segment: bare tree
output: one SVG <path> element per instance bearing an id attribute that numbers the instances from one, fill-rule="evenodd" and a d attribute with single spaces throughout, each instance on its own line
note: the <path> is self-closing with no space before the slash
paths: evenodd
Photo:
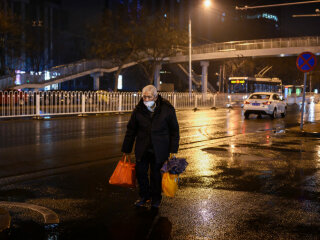
<path id="1" fill-rule="evenodd" d="M 157 65 L 163 63 L 167 57 L 175 56 L 181 49 L 187 45 L 188 40 L 186 31 L 182 31 L 176 28 L 175 21 L 170 19 L 162 14 L 160 13 L 155 15 L 147 18 L 143 27 L 144 36 L 143 47 L 141 50 L 147 61 L 141 61 L 140 63 L 151 85 L 153 82 L 153 78 Z"/>
<path id="2" fill-rule="evenodd" d="M 239 57 L 237 58 L 236 58 L 225 61 L 226 69 L 226 76 L 232 77 L 235 76 L 254 76 L 255 72 L 255 65 L 251 58 Z"/>
<path id="3" fill-rule="evenodd" d="M 91 52 L 93 56 L 102 59 L 111 60 L 114 65 L 119 67 L 115 75 L 115 80 L 114 91 L 117 91 L 117 86 L 118 78 L 125 64 L 137 59 L 142 44 L 141 39 L 142 39 L 141 30 L 141 21 L 136 11 L 129 11 L 123 6 L 118 9 L 118 12 L 106 11 L 99 24 L 89 27 L 92 42 L 91 47 Z"/>
<path id="4" fill-rule="evenodd" d="M 12 62 L 15 58 L 19 58 L 21 55 L 22 40 L 21 29 L 21 25 L 18 17 L 12 14 L 10 10 L 6 11 L 0 8 L 0 66 L 0 75 L 4 75 L 10 73 L 10 69 L 6 63 L 6 56 L 10 56 Z"/>
<path id="5" fill-rule="evenodd" d="M 152 15 L 147 13 L 145 9 L 130 5 L 121 5 L 117 12 L 106 11 L 100 23 L 90 28 L 92 43 L 91 52 L 93 56 L 102 59 L 111 60 L 114 65 L 118 67 L 115 77 L 115 81 L 114 90 L 117 91 L 117 85 L 118 77 L 126 63 L 133 62 L 139 63 L 150 83 L 153 83 L 153 77 L 157 64 L 163 63 L 166 57 L 174 56 L 177 53 L 179 45 L 185 45 L 187 41 L 187 34 L 174 28 L 170 19 L 166 18 L 161 14 L 156 14 Z"/>
<path id="6" fill-rule="evenodd" d="M 25 25 L 26 33 L 26 39 L 25 48 L 26 56 L 29 61 L 30 66 L 33 71 L 38 72 L 39 72 L 47 68 L 47 67 L 49 63 L 47 58 L 46 60 L 45 51 L 45 41 L 44 37 L 45 33 L 48 30 L 43 26 L 31 26 L 31 24 L 26 26 Z"/>

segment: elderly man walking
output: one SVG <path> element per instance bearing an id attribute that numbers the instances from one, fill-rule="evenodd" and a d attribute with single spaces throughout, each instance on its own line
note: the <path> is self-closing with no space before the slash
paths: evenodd
<path id="1" fill-rule="evenodd" d="M 151 206 L 155 208 L 159 208 L 162 199 L 161 192 L 161 181 L 162 179 L 160 171 L 163 164 L 168 158 L 171 153 L 177 153 L 179 145 L 179 127 L 174 107 L 165 99 L 158 95 L 157 90 L 153 85 L 148 85 L 142 89 L 142 97 L 134 110 L 128 123 L 126 133 L 122 147 L 122 151 L 126 154 L 131 153 L 135 140 L 136 142 L 135 148 L 136 164 L 136 174 L 139 186 L 139 191 L 140 199 L 135 202 L 136 207 L 145 206 L 145 204 L 151 200 Z M 150 167 L 150 182 L 149 180 L 148 171 Z"/>

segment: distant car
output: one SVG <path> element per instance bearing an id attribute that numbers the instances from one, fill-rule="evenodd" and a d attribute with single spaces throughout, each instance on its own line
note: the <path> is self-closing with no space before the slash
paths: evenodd
<path id="1" fill-rule="evenodd" d="M 276 118 L 280 113 L 282 118 L 286 116 L 287 109 L 287 105 L 283 98 L 282 100 L 279 95 L 280 94 L 275 93 L 265 92 L 257 92 L 250 95 L 249 98 L 244 101 L 244 107 L 243 105 L 245 119 L 248 119 L 250 114 L 257 114 L 259 118 L 262 115 L 269 115 L 272 119 Z"/>

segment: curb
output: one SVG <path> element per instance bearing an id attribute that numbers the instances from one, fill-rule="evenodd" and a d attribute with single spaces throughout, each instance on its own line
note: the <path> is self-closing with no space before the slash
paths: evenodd
<path id="1" fill-rule="evenodd" d="M 0 207 L 0 232 L 1 232 L 6 229 L 10 228 L 11 217 L 9 213 L 9 212 L 4 209 Z"/>
<path id="2" fill-rule="evenodd" d="M 14 207 L 28 209 L 35 211 L 39 213 L 43 216 L 45 225 L 46 224 L 58 224 L 59 222 L 59 218 L 57 214 L 53 211 L 47 208 L 37 205 L 27 203 L 17 202 L 0 202 L 0 205 L 5 206 L 9 208 Z"/>
<path id="3" fill-rule="evenodd" d="M 302 135 L 302 136 L 311 137 L 320 137 L 320 133 L 318 132 L 309 132 L 305 131 L 301 130 L 303 131 L 297 130 L 289 130 L 289 132 L 290 132 Z"/>
<path id="4" fill-rule="evenodd" d="M 296 126 L 296 127 L 289 128 L 288 130 L 291 132 L 303 135 L 304 136 L 311 136 L 320 137 L 320 131 L 319 133 L 320 127 L 320 122 L 315 122 L 317 123 L 307 123 L 305 124 L 303 129 L 301 130 L 300 131 L 300 127 Z M 317 127 L 314 127 L 315 126 Z M 315 131 L 316 130 L 318 131 Z"/>

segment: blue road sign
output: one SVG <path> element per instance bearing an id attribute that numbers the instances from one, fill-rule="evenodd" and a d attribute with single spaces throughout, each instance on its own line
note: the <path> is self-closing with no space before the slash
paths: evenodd
<path id="1" fill-rule="evenodd" d="M 296 62 L 296 65 L 299 70 L 303 72 L 308 72 L 313 70 L 316 65 L 317 61 L 316 62 L 316 57 L 313 53 L 309 52 L 304 52 L 298 55 Z"/>

